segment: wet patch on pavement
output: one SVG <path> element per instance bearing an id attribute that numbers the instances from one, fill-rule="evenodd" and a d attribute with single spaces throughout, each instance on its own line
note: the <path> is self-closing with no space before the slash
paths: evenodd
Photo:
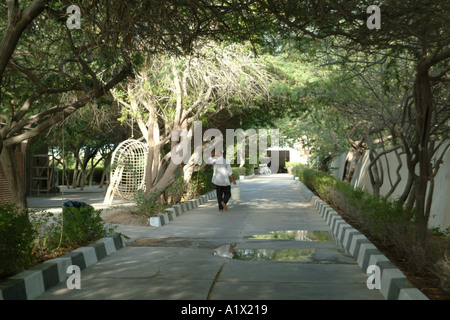
<path id="1" fill-rule="evenodd" d="M 344 255 L 337 250 L 321 249 L 235 249 L 234 252 L 233 259 L 248 261 L 272 261 L 287 262 L 310 263 L 354 264 L 354 259 Z"/>
<path id="2" fill-rule="evenodd" d="M 217 247 L 217 243 L 212 242 L 205 239 L 197 239 L 181 237 L 165 237 L 163 238 L 142 238 L 126 243 L 126 246 L 131 247 L 172 247 L 195 248 L 206 248 L 213 249 Z"/>
<path id="3" fill-rule="evenodd" d="M 284 230 L 280 231 L 272 231 L 267 234 L 254 235 L 243 237 L 249 239 L 272 240 L 286 240 L 309 241 L 333 241 L 333 237 L 329 231 L 299 230 Z"/>

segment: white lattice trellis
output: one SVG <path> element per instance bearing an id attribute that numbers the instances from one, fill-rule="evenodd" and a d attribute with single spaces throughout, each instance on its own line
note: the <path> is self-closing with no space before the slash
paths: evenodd
<path id="1" fill-rule="evenodd" d="M 145 190 L 145 177 L 148 149 L 147 145 L 133 139 L 128 139 L 120 144 L 113 153 L 111 163 L 110 181 L 104 202 L 106 204 L 111 204 L 114 196 L 115 195 L 119 196 L 124 199 L 133 200 L 135 195 L 138 190 Z"/>

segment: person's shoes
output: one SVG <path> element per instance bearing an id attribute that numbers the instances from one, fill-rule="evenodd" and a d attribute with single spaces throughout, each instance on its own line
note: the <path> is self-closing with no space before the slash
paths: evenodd
<path id="1" fill-rule="evenodd" d="M 224 209 L 227 210 L 228 210 L 228 208 L 226 204 L 224 204 L 226 203 L 222 201 L 221 203 Z"/>
<path id="2" fill-rule="evenodd" d="M 219 210 L 219 213 L 217 214 L 221 214 L 223 211 L 224 210 Z"/>

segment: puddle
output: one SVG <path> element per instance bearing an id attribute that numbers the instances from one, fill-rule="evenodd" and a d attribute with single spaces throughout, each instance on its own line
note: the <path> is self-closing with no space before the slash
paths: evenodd
<path id="1" fill-rule="evenodd" d="M 302 230 L 288 230 L 284 231 L 273 231 L 268 234 L 253 235 L 245 238 L 251 239 L 280 240 L 286 240 L 309 241 L 333 241 L 333 237 L 329 231 L 324 231 Z"/>
<path id="2" fill-rule="evenodd" d="M 351 261 L 339 247 L 335 248 L 281 248 L 277 249 L 261 248 L 240 248 L 234 249 L 233 255 L 233 259 L 248 261 L 278 261 L 308 263 L 350 263 Z M 273 231 L 267 234 L 260 234 L 244 237 L 253 240 L 289 240 L 311 242 L 331 242 L 335 243 L 333 236 L 329 231 L 301 230 L 285 230 L 281 231 Z M 318 244 L 313 246 L 320 246 Z"/>
<path id="3" fill-rule="evenodd" d="M 300 261 L 304 262 L 313 261 L 312 256 L 316 249 L 235 249 L 233 259 L 248 261 Z"/>
<path id="4" fill-rule="evenodd" d="M 233 259 L 247 261 L 273 261 L 290 262 L 313 263 L 354 263 L 352 259 L 343 255 L 336 250 L 318 249 L 235 249 L 234 252 Z"/>

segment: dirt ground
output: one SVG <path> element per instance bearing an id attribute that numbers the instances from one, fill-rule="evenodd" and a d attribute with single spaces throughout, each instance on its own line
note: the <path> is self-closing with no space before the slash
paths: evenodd
<path id="1" fill-rule="evenodd" d="M 142 226 L 148 226 L 148 218 L 144 217 L 131 213 L 131 209 L 119 209 L 106 213 L 103 217 L 104 222 L 108 222 L 121 225 Z"/>
<path id="2" fill-rule="evenodd" d="M 388 259 L 395 264 L 400 271 L 403 272 L 413 285 L 417 288 L 431 300 L 450 300 L 450 292 L 445 291 L 439 287 L 439 279 L 433 274 L 425 270 L 421 272 L 414 271 L 409 264 L 407 257 L 400 255 L 393 245 L 387 245 L 372 236 L 365 227 L 356 222 L 353 218 L 334 206 L 333 207 L 341 216 L 344 220 L 365 235 Z"/>

